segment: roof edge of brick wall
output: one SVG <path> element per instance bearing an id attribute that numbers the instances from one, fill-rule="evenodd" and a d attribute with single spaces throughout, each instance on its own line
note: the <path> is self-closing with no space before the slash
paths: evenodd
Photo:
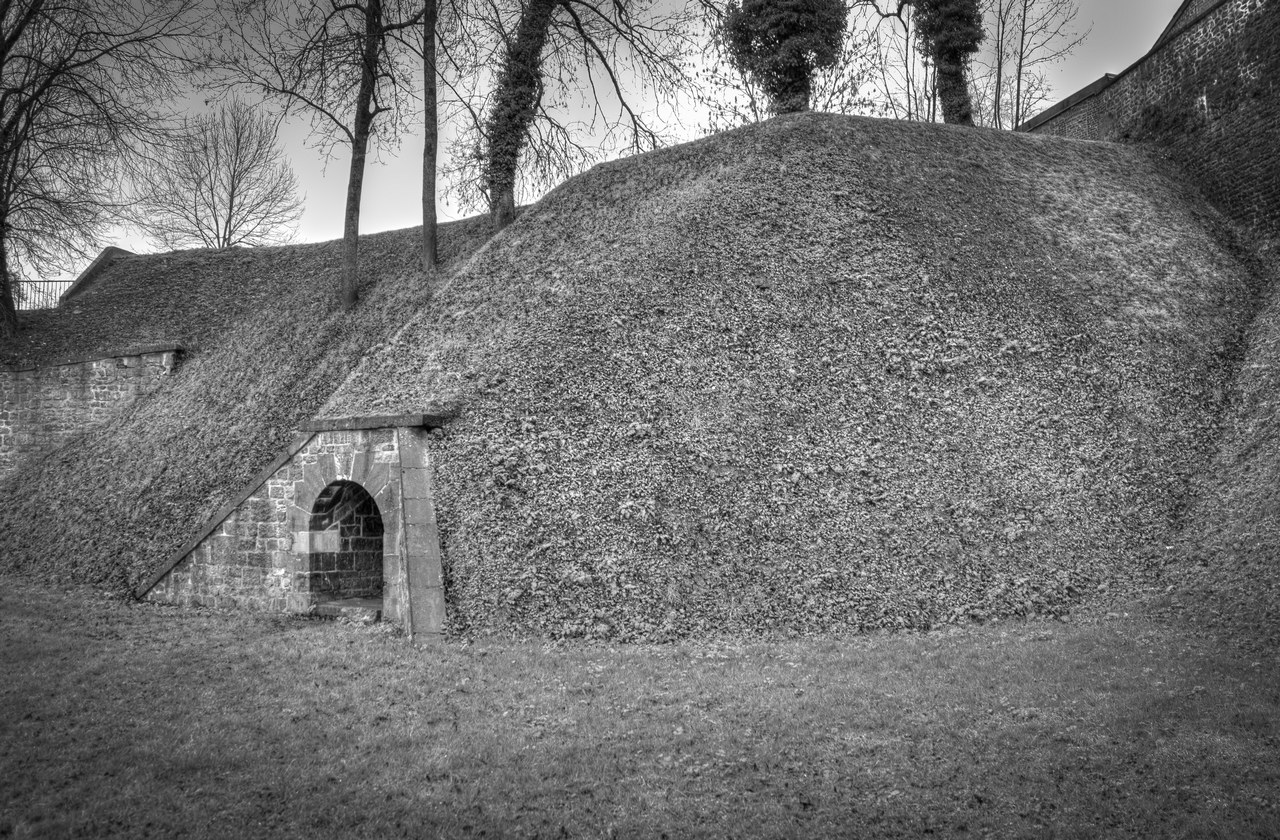
<path id="1" fill-rule="evenodd" d="M 1105 74 L 1104 76 L 1021 124 L 1014 130 L 1022 132 L 1028 132 L 1074 107 L 1082 102 L 1099 94 L 1120 77 L 1116 74 Z"/>
<path id="2" fill-rule="evenodd" d="M 1171 19 L 1170 23 L 1152 48 L 1120 73 L 1108 74 L 1020 124 L 1014 130 L 1022 132 L 1030 132 L 1090 98 L 1097 95 L 1133 72 L 1178 39 L 1192 31 L 1205 19 L 1233 0 L 1219 0 L 1175 32 L 1170 33 L 1182 12 L 1193 0 L 1185 0 Z"/>

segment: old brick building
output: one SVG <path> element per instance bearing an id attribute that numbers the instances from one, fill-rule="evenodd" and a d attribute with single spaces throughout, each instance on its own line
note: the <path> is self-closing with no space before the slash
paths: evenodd
<path id="1" fill-rule="evenodd" d="M 1230 215 L 1250 225 L 1274 233 L 1280 225 L 1280 115 L 1280 2 L 1269 0 L 1186 0 L 1149 53 L 1123 72 L 1105 76 L 1020 126 L 1020 130 L 1088 140 L 1147 142 L 1160 146 L 1186 170 L 1213 203 Z"/>

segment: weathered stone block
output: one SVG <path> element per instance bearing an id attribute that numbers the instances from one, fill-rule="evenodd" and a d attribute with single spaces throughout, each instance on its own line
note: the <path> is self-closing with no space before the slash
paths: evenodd
<path id="1" fill-rule="evenodd" d="M 442 634 L 444 626 L 446 611 L 444 592 L 443 587 L 432 587 L 414 597 L 411 607 L 413 630 L 415 636 L 433 637 Z"/>

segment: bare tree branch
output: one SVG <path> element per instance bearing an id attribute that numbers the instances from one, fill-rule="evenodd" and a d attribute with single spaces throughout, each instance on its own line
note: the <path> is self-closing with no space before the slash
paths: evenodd
<path id="1" fill-rule="evenodd" d="M 351 150 L 344 220 L 344 246 L 339 298 L 344 309 L 354 308 L 358 295 L 358 240 L 362 190 L 370 144 L 376 149 L 395 143 L 411 112 L 415 73 L 406 59 L 413 52 L 404 49 L 400 34 L 420 24 L 425 12 L 421 0 L 232 0 L 223 13 L 229 40 L 215 58 L 217 73 L 215 84 L 224 90 L 248 86 L 276 102 L 285 116 L 297 109 L 311 117 L 313 135 L 324 154 L 331 154 L 338 143 Z"/>
<path id="2" fill-rule="evenodd" d="M 129 167 L 163 132 L 164 113 L 161 106 L 174 92 L 179 69 L 187 64 L 184 51 L 199 32 L 203 17 L 195 0 L 17 0 L 0 6 L 0 334 L 15 330 L 15 279 L 23 271 L 42 273 L 58 268 L 69 258 L 83 258 L 97 247 L 96 235 L 123 212 L 126 203 L 118 198 Z"/>

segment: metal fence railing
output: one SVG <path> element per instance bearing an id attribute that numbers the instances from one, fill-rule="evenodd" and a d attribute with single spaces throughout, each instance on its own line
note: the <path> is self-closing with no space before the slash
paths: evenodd
<path id="1" fill-rule="evenodd" d="M 20 310 L 26 310 L 52 308 L 57 306 L 60 297 L 72 284 L 71 280 L 59 281 L 24 281 L 18 283 L 16 306 Z"/>

